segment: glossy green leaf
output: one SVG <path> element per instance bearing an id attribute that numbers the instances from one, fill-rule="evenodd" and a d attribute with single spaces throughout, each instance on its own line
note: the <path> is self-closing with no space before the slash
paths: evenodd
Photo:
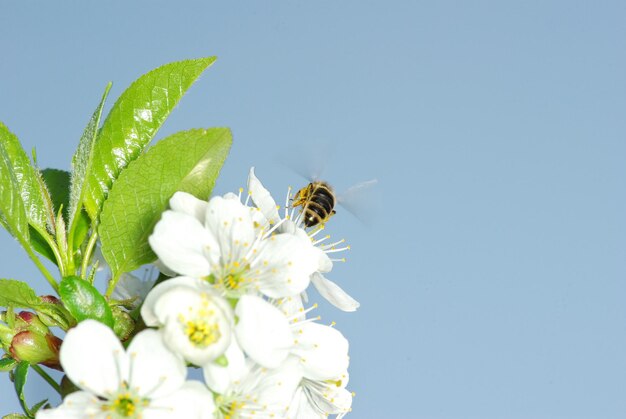
<path id="1" fill-rule="evenodd" d="M 41 234 L 31 226 L 29 228 L 29 238 L 32 248 L 52 262 L 58 265 L 58 261 L 57 261 L 54 253 L 47 241 L 43 238 Z"/>
<path id="2" fill-rule="evenodd" d="M 215 61 L 215 56 L 166 64 L 144 75 L 137 80 L 124 92 L 113 106 L 102 126 L 93 148 L 93 159 L 85 186 L 86 190 L 83 202 L 87 212 L 93 221 L 97 219 L 103 203 L 113 183 L 123 169 L 140 155 L 146 146 L 152 139 L 165 120 L 187 90 L 206 68 Z"/>
<path id="3" fill-rule="evenodd" d="M 91 169 L 93 153 L 93 147 L 95 143 L 102 113 L 103 108 L 111 86 L 110 82 L 106 87 L 99 104 L 89 121 L 82 135 L 77 149 L 72 159 L 72 173 L 69 204 L 66 208 L 68 208 L 69 218 L 68 228 L 72 235 L 78 226 L 74 223 L 82 210 L 82 203 L 85 189 L 84 186 L 87 174 Z"/>
<path id="4" fill-rule="evenodd" d="M 152 262 L 156 258 L 149 245 L 147 240 L 162 213 L 168 206 L 168 201 L 176 191 L 184 191 L 192 194 L 201 199 L 208 199 L 217 177 L 230 148 L 232 140 L 230 131 L 226 128 L 213 128 L 186 131 L 177 133 L 159 142 L 121 174 L 110 193 L 102 212 L 99 230 L 102 246 L 102 252 L 115 278 L 121 273 L 131 271 L 146 263 Z"/>
<path id="5" fill-rule="evenodd" d="M 29 363 L 22 360 L 17 366 L 14 371 L 14 386 L 21 406 L 25 413 L 27 413 L 30 417 L 30 410 L 27 405 L 25 400 L 24 391 L 24 387 L 26 383 L 28 375 L 29 367 Z"/>
<path id="6" fill-rule="evenodd" d="M 48 401 L 48 399 L 45 399 L 35 404 L 31 409 L 32 414 L 35 415 L 36 415 L 37 411 L 39 411 Z"/>
<path id="7" fill-rule="evenodd" d="M 37 179 L 37 174 L 31 163 L 30 159 L 23 149 L 17 138 L 4 124 L 0 122 L 0 141 L 5 151 L 8 165 L 12 168 L 19 190 L 19 194 L 23 202 L 24 209 L 29 222 L 45 230 L 49 223 L 51 215 L 46 207 L 43 194 Z"/>
<path id="8" fill-rule="evenodd" d="M 105 299 L 98 291 L 98 290 L 86 281 L 76 276 L 64 277 L 59 286 L 59 293 L 66 307 L 76 320 L 80 322 L 86 319 L 92 319 L 97 320 L 112 328 L 113 326 L 113 318 L 111 310 Z"/>
<path id="9" fill-rule="evenodd" d="M 7 230 L 12 235 L 26 248 L 30 248 L 29 239 L 28 220 L 22 197 L 20 193 L 20 186 L 15 172 L 13 168 L 9 154 L 4 144 L 0 142 L 0 222 Z"/>

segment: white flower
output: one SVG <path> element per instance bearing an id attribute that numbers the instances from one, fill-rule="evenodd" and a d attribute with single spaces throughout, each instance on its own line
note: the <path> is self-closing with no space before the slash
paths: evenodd
<path id="1" fill-rule="evenodd" d="M 302 379 L 294 395 L 289 409 L 288 416 L 293 418 L 310 419 L 322 419 L 326 418 L 330 415 L 337 414 L 339 419 L 351 411 L 353 394 L 345 389 L 348 379 L 347 371 L 346 373 L 334 380 L 311 380 L 307 378 Z"/>
<path id="2" fill-rule="evenodd" d="M 291 197 L 291 188 L 289 188 L 285 206 L 285 217 L 281 220 L 278 212 L 276 203 L 267 190 L 255 175 L 254 168 L 251 167 L 248 180 L 248 188 L 253 202 L 261 211 L 270 224 L 277 225 L 280 233 L 294 235 L 308 241 L 316 254 L 318 265 L 316 272 L 310 277 L 311 281 L 320 294 L 333 305 L 343 311 L 350 312 L 356 310 L 360 304 L 343 290 L 340 286 L 321 275 L 331 271 L 333 266 L 333 261 L 345 261 L 345 258 L 333 259 L 327 256 L 332 253 L 348 250 L 350 246 L 336 247 L 346 241 L 342 239 L 333 243 L 323 243 L 331 237 L 327 235 L 320 239 L 314 239 L 324 228 L 322 224 L 309 232 L 301 227 L 302 221 L 301 216 L 294 217 L 295 209 L 289 214 L 289 204 Z"/>
<path id="3" fill-rule="evenodd" d="M 93 320 L 85 320 L 67 333 L 60 354 L 61 363 L 69 379 L 82 390 L 68 395 L 59 408 L 40 410 L 37 414 L 37 419 L 56 418 L 75 418 L 94 417 L 109 418 L 158 419 L 172 417 L 201 418 L 211 418 L 214 410 L 213 396 L 201 383 L 185 381 L 187 370 L 182 360 L 166 349 L 159 334 L 152 330 L 146 330 L 136 335 L 126 351 L 109 327 Z"/>
<path id="4" fill-rule="evenodd" d="M 214 286 L 228 297 L 236 298 L 244 294 L 260 292 L 269 297 L 276 298 L 297 294 L 305 290 L 310 281 L 310 276 L 317 268 L 317 256 L 306 241 L 294 235 L 274 235 L 272 230 L 266 230 L 252 214 L 257 211 L 242 204 L 235 194 L 213 198 L 206 204 L 187 194 L 178 191 L 170 201 L 173 210 L 165 211 L 149 239 L 150 244 L 162 263 L 180 275 L 211 280 Z"/>
<path id="5" fill-rule="evenodd" d="M 232 382 L 222 393 L 215 398 L 216 408 L 216 418 L 225 419 L 261 418 L 285 418 L 299 382 L 302 378 L 297 359 L 289 357 L 278 368 L 268 369 L 255 364 L 249 360 L 246 364 L 244 373 L 240 379 Z"/>
<path id="6" fill-rule="evenodd" d="M 203 365 L 214 360 L 222 354 L 230 344 L 234 322 L 232 310 L 229 304 L 225 299 L 218 295 L 208 282 L 195 278 L 177 277 L 165 281 L 157 285 L 148 295 L 141 309 L 141 314 L 147 326 L 159 326 L 164 338 L 165 343 L 169 349 L 180 355 L 187 361 L 197 365 Z"/>

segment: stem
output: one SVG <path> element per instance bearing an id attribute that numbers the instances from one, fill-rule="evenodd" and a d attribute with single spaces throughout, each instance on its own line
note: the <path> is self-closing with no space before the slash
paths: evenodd
<path id="1" fill-rule="evenodd" d="M 97 240 L 98 234 L 96 230 L 94 229 L 88 243 L 83 256 L 83 260 L 81 266 L 81 276 L 83 279 L 87 279 L 87 270 L 91 256 Z"/>
<path id="2" fill-rule="evenodd" d="M 24 247 L 27 253 L 31 259 L 39 269 L 53 289 L 58 293 L 58 285 L 55 279 L 45 266 L 42 263 L 38 257 L 34 254 L 33 250 L 29 247 Z"/>
<path id="3" fill-rule="evenodd" d="M 50 375 L 45 372 L 42 368 L 35 364 L 30 364 L 31 368 L 35 371 L 60 395 L 62 395 L 61 387 L 60 386 Z"/>
<path id="4" fill-rule="evenodd" d="M 116 285 L 119 280 L 119 275 L 116 277 L 111 277 L 105 295 L 105 297 L 109 298 L 114 290 Z"/>

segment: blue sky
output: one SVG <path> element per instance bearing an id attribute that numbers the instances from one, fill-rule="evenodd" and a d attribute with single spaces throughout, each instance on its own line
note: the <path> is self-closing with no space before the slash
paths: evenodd
<path id="1" fill-rule="evenodd" d="M 217 54 L 218 60 L 186 95 L 157 137 L 192 127 L 230 126 L 235 143 L 215 189 L 218 194 L 244 186 L 249 166 L 281 200 L 288 185 L 299 186 L 307 181 L 275 162 L 286 150 L 305 149 L 305 155 L 315 155 L 318 144 L 335 144 L 323 176 L 340 190 L 365 179 L 378 178 L 383 210 L 371 225 L 365 226 L 340 207 L 327 229 L 335 238 L 345 237 L 352 246 L 347 263 L 334 269 L 332 277 L 363 304 L 359 312 L 343 314 L 320 302 L 323 321 L 334 321 L 351 342 L 351 387 L 356 393 L 352 418 L 623 418 L 626 414 L 626 199 L 623 191 L 626 177 L 626 7 L 623 2 L 365 1 L 162 2 L 134 1 L 48 3 L 5 1 L 0 6 L 0 119 L 18 135 L 27 150 L 36 147 L 41 166 L 67 169 L 82 131 L 108 80 L 114 82 L 110 103 L 140 74 L 169 61 Z M 0 233 L 0 277 L 38 281 L 40 292 L 50 292 L 14 241 L 4 232 Z M 0 415 L 19 410 L 6 376 L 0 376 Z M 44 393 L 34 379 L 27 393 L 31 402 Z M 300 165 L 304 158 L 296 153 L 291 160 Z"/>

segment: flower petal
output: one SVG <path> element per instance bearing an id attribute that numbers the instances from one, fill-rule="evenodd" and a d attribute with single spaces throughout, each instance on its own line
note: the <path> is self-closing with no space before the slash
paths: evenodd
<path id="1" fill-rule="evenodd" d="M 154 310 L 160 322 L 163 326 L 162 331 L 164 340 L 168 348 L 174 352 L 181 355 L 185 360 L 197 365 L 204 365 L 218 357 L 224 352 L 230 343 L 234 321 L 231 309 L 222 298 L 208 291 L 201 291 L 182 286 L 172 288 L 165 293 L 155 302 Z M 211 340 L 207 342 L 194 340 L 203 338 L 202 333 L 207 333 L 206 329 L 203 332 L 202 328 L 207 328 L 210 333 L 207 337 Z"/>
<path id="2" fill-rule="evenodd" d="M 239 345 L 256 363 L 268 368 L 276 368 L 287 358 L 290 349 L 294 342 L 287 318 L 274 306 L 259 297 L 250 295 L 245 295 L 240 298 L 235 310 L 239 320 L 235 328 L 235 332 Z"/>
<path id="3" fill-rule="evenodd" d="M 310 275 L 318 269 L 318 255 L 315 248 L 311 246 L 309 240 L 302 239 L 294 235 L 284 234 L 279 234 L 269 238 L 261 248 L 258 255 L 251 265 L 251 270 L 260 272 L 259 277 L 259 290 L 265 295 L 272 298 L 279 298 L 296 295 L 305 290 L 310 282 Z"/>
<path id="4" fill-rule="evenodd" d="M 145 298 L 155 282 L 154 278 L 145 280 L 128 273 L 122 273 L 112 294 L 112 298 L 116 300 L 127 300 L 134 299 L 133 304 L 134 307 L 138 307 Z"/>
<path id="5" fill-rule="evenodd" d="M 94 320 L 85 320 L 72 329 L 68 331 L 60 350 L 60 360 L 65 372 L 70 380 L 82 389 L 103 397 L 117 391 L 123 381 L 127 380 L 128 362 L 126 354 L 118 339 L 110 328 Z"/>
<path id="6" fill-rule="evenodd" d="M 212 393 L 202 383 L 195 381 L 186 381 L 181 388 L 169 395 L 152 401 L 149 406 L 143 412 L 143 419 L 149 419 L 189 418 L 208 419 L 212 419 L 215 407 Z"/>
<path id="7" fill-rule="evenodd" d="M 333 305 L 343 311 L 348 312 L 356 311 L 360 304 L 335 283 L 327 279 L 319 273 L 315 272 L 311 277 L 311 281 L 319 293 L 323 297 Z"/>
<path id="8" fill-rule="evenodd" d="M 219 393 L 224 394 L 234 381 L 238 381 L 244 376 L 247 371 L 244 353 L 239 346 L 236 339 L 231 339 L 231 343 L 224 353 L 228 363 L 225 367 L 213 362 L 206 364 L 203 369 L 205 381 L 208 387 L 213 391 Z"/>
<path id="9" fill-rule="evenodd" d="M 248 190 L 254 203 L 261 211 L 267 220 L 272 224 L 276 224 L 280 219 L 276 203 L 267 189 L 266 189 L 255 175 L 254 170 L 254 166 L 250 170 L 248 180 Z"/>
<path id="10" fill-rule="evenodd" d="M 218 244 L 213 237 L 195 217 L 172 211 L 165 211 L 161 219 L 156 225 L 153 233 L 149 238 L 150 245 L 159 258 L 167 267 L 180 274 L 195 277 L 203 277 L 211 274 L 211 266 L 205 255 L 219 251 Z"/>
<path id="11" fill-rule="evenodd" d="M 321 413 L 316 410 L 312 405 L 303 390 L 302 387 L 298 387 L 291 402 L 287 416 L 290 418 L 317 419 L 323 419 L 327 418 L 327 415 Z"/>
<path id="12" fill-rule="evenodd" d="M 148 294 L 141 308 L 141 315 L 146 325 L 151 327 L 159 325 L 159 320 L 154 310 L 154 306 L 156 302 L 162 295 L 173 287 L 184 286 L 194 289 L 200 289 L 205 283 L 205 281 L 195 278 L 184 277 L 180 277 L 172 278 L 162 282 L 155 286 Z"/>
<path id="13" fill-rule="evenodd" d="M 187 369 L 182 359 L 167 349 L 158 331 L 149 329 L 141 332 L 134 337 L 127 350 L 131 363 L 129 381 L 130 387 L 136 390 L 138 394 L 152 398 L 159 398 L 170 394 L 179 389 L 185 381 L 187 373 Z"/>
<path id="14" fill-rule="evenodd" d="M 179 212 L 190 215 L 197 219 L 202 224 L 204 224 L 206 211 L 208 205 L 208 201 L 201 200 L 190 194 L 185 192 L 176 192 L 169 201 L 170 207 L 173 211 Z"/>
<path id="15" fill-rule="evenodd" d="M 220 251 L 222 256 L 229 260 L 237 260 L 243 257 L 249 250 L 256 237 L 253 221 L 250 216 L 250 210 L 237 199 L 226 199 L 217 195 L 210 200 L 207 209 L 205 224 L 206 228 L 219 240 Z M 215 258 L 213 263 L 220 263 L 220 258 Z"/>
<path id="16" fill-rule="evenodd" d="M 85 391 L 79 391 L 67 395 L 59 407 L 51 409 L 42 409 L 37 412 L 36 419 L 81 419 L 101 412 L 99 401 L 93 394 Z"/>
<path id="17" fill-rule="evenodd" d="M 340 376 L 347 370 L 349 362 L 348 351 L 349 345 L 347 340 L 339 331 L 332 327 L 314 323 L 306 323 L 299 326 L 298 342 L 291 352 L 301 358 L 304 377 L 314 380 L 330 380 Z"/>

